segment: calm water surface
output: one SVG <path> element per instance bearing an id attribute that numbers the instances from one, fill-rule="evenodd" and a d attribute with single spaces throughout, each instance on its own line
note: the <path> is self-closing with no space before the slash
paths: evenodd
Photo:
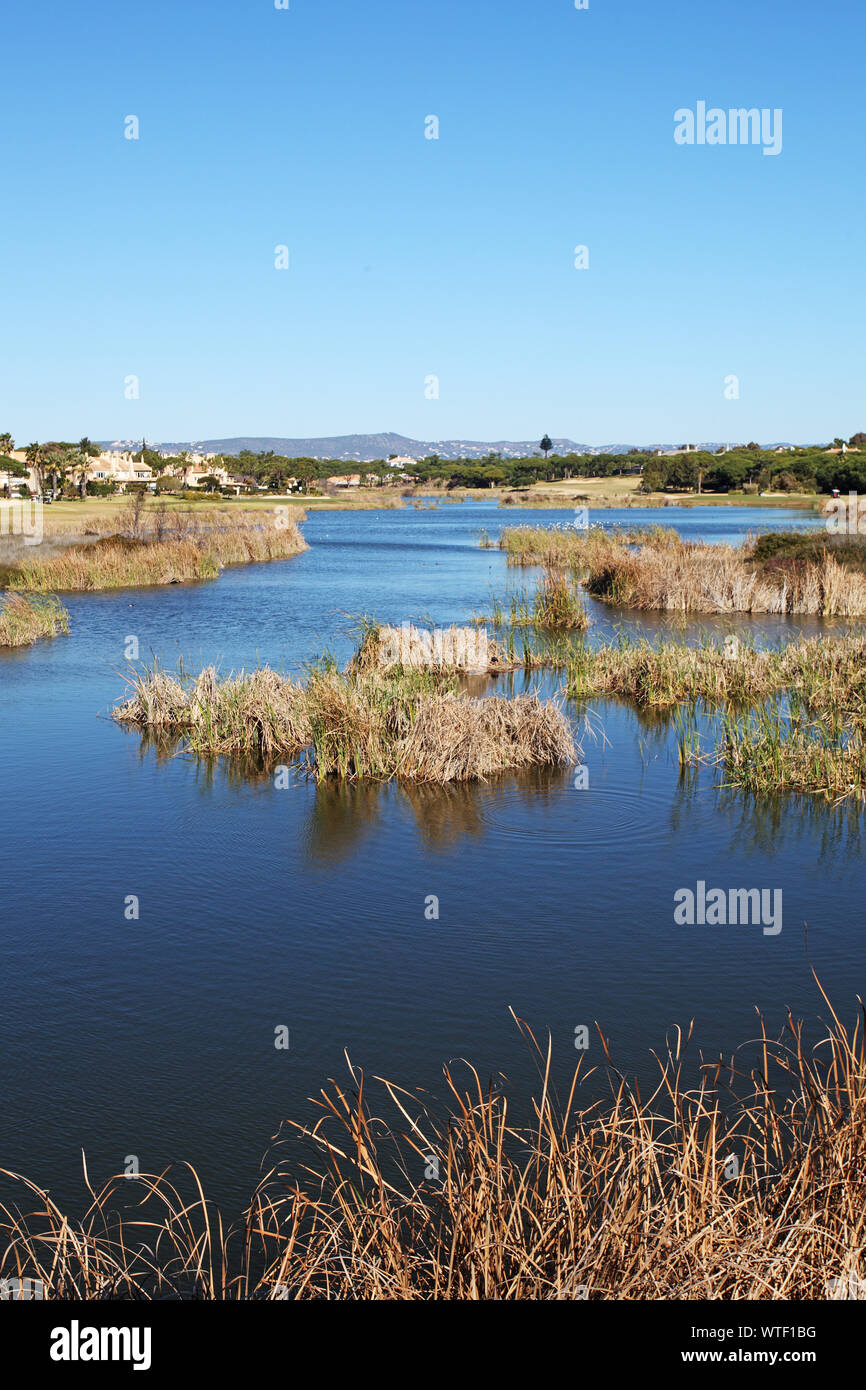
<path id="1" fill-rule="evenodd" d="M 48 1185 L 61 1202 L 80 1196 L 80 1149 L 97 1180 L 119 1170 L 130 1153 L 150 1172 L 174 1158 L 194 1161 L 211 1193 L 232 1206 L 246 1199 L 270 1139 L 283 1120 L 310 1118 L 309 1102 L 328 1076 L 345 1076 L 344 1050 L 365 1070 L 443 1094 L 441 1064 L 461 1056 L 525 1089 L 534 1072 L 508 1012 L 510 1004 L 543 1035 L 550 1029 L 563 1075 L 572 1066 L 574 1026 L 600 1021 L 624 1070 L 643 1069 L 673 1024 L 696 1020 L 694 1051 L 727 1052 L 755 1034 L 755 1005 L 779 1026 L 787 1008 L 812 1018 L 822 1010 L 809 964 L 847 1015 L 865 984 L 860 941 L 864 849 L 856 810 L 759 802 L 713 789 L 711 777 L 681 783 L 670 733 L 617 704 L 595 706 L 596 738 L 584 744 L 591 786 L 576 792 L 568 771 L 445 790 L 314 786 L 297 779 L 287 790 L 178 757 L 162 759 L 106 716 L 124 686 L 124 643 L 136 635 L 143 659 L 297 668 L 326 649 L 346 659 L 357 615 L 460 623 L 532 572 L 507 572 L 501 553 L 478 548 L 478 533 L 521 521 L 563 524 L 569 513 L 521 513 L 467 502 L 426 511 L 312 513 L 304 528 L 311 549 L 292 560 L 230 571 L 213 584 L 70 598 L 71 635 L 0 657 L 0 754 L 6 811 L 0 921 L 2 959 L 0 1163 Z M 782 888 L 785 926 L 776 939 L 754 927 L 682 928 L 673 922 L 673 892 L 700 879 L 717 886 Z M 603 524 L 672 524 L 685 535 L 732 542 L 750 531 L 816 525 L 807 512 L 673 509 L 597 513 Z M 623 626 L 658 632 L 671 624 L 592 604 L 593 638 Z M 771 619 L 757 625 L 764 641 L 823 626 Z M 701 625 L 713 635 L 752 627 L 742 619 Z M 290 1052 L 272 1046 L 278 1024 L 291 1030 Z M 425 897 L 439 896 L 440 920 L 425 920 Z M 124 900 L 139 897 L 140 920 L 125 921 Z"/>

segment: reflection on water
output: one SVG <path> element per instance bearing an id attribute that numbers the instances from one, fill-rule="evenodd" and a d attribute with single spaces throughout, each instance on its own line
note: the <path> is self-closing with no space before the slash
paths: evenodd
<path id="1" fill-rule="evenodd" d="M 569 785 L 573 773 L 567 768 L 533 768 L 504 775 L 485 783 L 448 784 L 445 788 L 421 785 L 401 787 L 399 794 L 412 811 L 415 823 L 425 845 L 432 849 L 455 848 L 467 835 L 480 840 L 496 822 L 496 813 L 504 804 L 537 811 L 549 808 L 553 799 Z"/>
<path id="2" fill-rule="evenodd" d="M 386 790 L 383 785 L 369 782 L 355 783 L 334 779 L 314 785 L 304 841 L 312 857 L 321 862 L 334 864 L 357 851 L 374 836 L 381 811 L 381 799 Z"/>
<path id="3" fill-rule="evenodd" d="M 730 852 L 734 856 L 744 856 L 755 850 L 771 853 L 802 851 L 821 872 L 860 872 L 861 857 L 866 849 L 866 820 L 862 803 L 853 798 L 829 804 L 823 798 L 796 795 L 756 797 L 750 793 L 739 793 L 731 788 L 720 787 L 717 793 L 718 806 L 731 820 Z"/>

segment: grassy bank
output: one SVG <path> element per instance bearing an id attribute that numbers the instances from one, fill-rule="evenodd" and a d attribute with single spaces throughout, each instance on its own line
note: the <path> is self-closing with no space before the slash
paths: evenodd
<path id="1" fill-rule="evenodd" d="M 266 669 L 219 678 L 211 667 L 195 678 L 168 674 L 157 669 L 132 678 L 130 698 L 112 712 L 119 723 L 183 740 L 181 746 L 198 755 L 274 758 L 305 756 L 306 764 L 316 778 L 366 779 L 435 783 L 483 779 L 511 769 L 572 762 L 576 753 L 568 721 L 554 702 L 544 704 L 534 697 L 472 699 L 458 693 L 454 677 L 441 671 L 395 667 L 366 671 L 355 666 L 343 674 L 330 665 L 311 671 L 303 683 Z"/>
<path id="2" fill-rule="evenodd" d="M 41 593 L 104 590 L 129 587 L 141 587 L 215 578 L 225 566 L 272 560 L 295 555 L 307 548 L 294 517 L 287 512 L 250 517 L 246 513 L 142 512 L 138 517 L 120 513 L 107 523 L 115 529 L 87 544 L 78 544 L 44 555 L 30 553 L 5 575 L 8 587 L 19 591 Z"/>
<path id="3" fill-rule="evenodd" d="M 443 1104 L 351 1067 L 347 1082 L 331 1081 L 321 1092 L 309 1123 L 288 1122 L 266 1173 L 241 1220 L 227 1230 L 191 1168 L 110 1180 L 96 1189 L 84 1173 L 92 1202 L 82 1220 L 67 1216 L 37 1184 L 7 1173 L 0 1217 L 0 1277 L 42 1278 L 47 1299 L 480 1300 L 790 1300 L 846 1297 L 863 1272 L 863 1170 L 866 1163 L 866 1073 L 862 1021 L 847 1030 L 827 1002 L 832 1020 L 818 1046 L 808 1047 L 802 1025 L 790 1018 L 778 1040 L 765 1032 L 733 1062 L 705 1062 L 695 1086 L 685 1079 L 688 1035 L 676 1029 L 676 1043 L 661 1053 L 658 1083 L 646 1096 L 613 1066 L 604 1036 L 592 1041 L 588 1057 L 601 1059 L 593 1090 L 607 1070 L 609 1097 L 593 1104 L 582 1097 L 592 1070 L 579 1063 L 570 1087 L 558 1092 L 552 1081 L 550 1049 L 517 1020 L 537 1063 L 539 1080 L 526 1127 L 513 1123 L 506 1086 L 490 1086 L 469 1064 L 446 1068 Z"/>
<path id="4" fill-rule="evenodd" d="M 866 546 L 828 536 L 809 538 L 809 553 L 767 552 L 749 544 L 739 548 L 684 541 L 672 529 L 654 528 L 636 532 L 523 527 L 504 530 L 499 544 L 512 563 L 568 567 L 580 575 L 587 592 L 602 600 L 635 609 L 705 613 L 755 613 L 830 616 L 862 616 L 866 610 Z"/>
<path id="5" fill-rule="evenodd" d="M 585 645 L 575 646 L 567 664 L 566 693 L 572 700 L 614 695 L 644 707 L 664 708 L 701 701 L 714 706 L 760 704 L 779 695 L 793 696 L 810 716 L 831 710 L 858 722 L 866 719 L 866 636 L 851 635 L 840 638 L 801 639 L 778 649 L 760 650 L 731 636 L 723 645 L 707 642 L 695 647 L 668 641 L 656 643 L 624 636 L 614 643 L 593 648 Z"/>
<path id="6" fill-rule="evenodd" d="M 60 633 L 68 633 L 68 614 L 58 600 L 52 597 L 29 599 L 17 594 L 9 594 L 0 601 L 0 648 L 29 645 L 41 639 L 53 637 Z"/>

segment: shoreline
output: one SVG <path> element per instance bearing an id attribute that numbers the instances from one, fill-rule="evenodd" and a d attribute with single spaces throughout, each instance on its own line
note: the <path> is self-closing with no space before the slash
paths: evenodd
<path id="1" fill-rule="evenodd" d="M 148 516 L 164 503 L 169 512 L 205 508 L 229 516 L 240 513 L 251 517 L 280 505 L 303 511 L 347 511 L 390 510 L 460 505 L 465 501 L 494 502 L 499 508 L 567 510 L 586 505 L 590 510 L 690 508 L 719 506 L 735 509 L 766 509 L 783 508 L 821 513 L 832 499 L 828 494 L 772 494 L 768 495 L 671 493 L 642 494 L 636 490 L 606 491 L 591 484 L 609 484 L 610 480 L 586 479 L 552 486 L 540 485 L 518 493 L 510 488 L 444 490 L 426 486 L 418 488 L 356 489 L 337 496 L 268 493 L 259 497 L 188 499 L 177 497 L 147 499 L 143 511 Z M 116 497 L 56 502 L 43 510 L 44 536 L 57 540 L 77 525 L 85 529 L 88 521 L 119 516 L 129 504 L 129 496 L 125 494 Z"/>

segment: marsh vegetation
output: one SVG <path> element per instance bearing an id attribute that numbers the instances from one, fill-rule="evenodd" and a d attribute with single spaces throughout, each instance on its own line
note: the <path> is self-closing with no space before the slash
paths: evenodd
<path id="1" fill-rule="evenodd" d="M 826 535 L 785 545 L 786 537 L 773 548 L 768 537 L 739 547 L 682 540 L 674 529 L 660 527 L 626 530 L 522 527 L 504 529 L 499 543 L 511 564 L 556 567 L 572 570 L 591 596 L 626 608 L 711 614 L 736 613 L 858 617 L 866 614 L 866 541 Z"/>
<path id="2" fill-rule="evenodd" d="M 731 1059 L 704 1060 L 697 1084 L 688 1075 L 689 1028 L 659 1053 L 657 1083 L 646 1093 L 617 1070 L 603 1034 L 601 1067 L 578 1066 L 561 1093 L 553 1081 L 550 1045 L 514 1016 L 536 1063 L 539 1077 L 526 1125 L 514 1123 L 507 1083 L 489 1083 L 468 1063 L 446 1066 L 443 1102 L 349 1066 L 348 1080 L 325 1084 L 308 1121 L 286 1121 L 264 1175 L 239 1222 L 227 1227 L 189 1166 L 92 1185 L 85 1169 L 89 1208 L 78 1220 L 33 1182 L 7 1171 L 0 1223 L 0 1276 L 42 1278 L 48 1299 L 533 1300 L 781 1300 L 847 1297 L 862 1244 L 862 1175 L 866 1161 L 866 1061 L 862 1020 L 846 1029 L 827 1000 L 831 1021 L 818 1045 L 809 1047 L 802 1024 L 792 1019 L 775 1039 L 761 1025 L 758 1039 Z M 592 1078 L 605 1082 L 608 1094 L 593 1102 L 583 1098 Z"/>
<path id="3" fill-rule="evenodd" d="M 69 632 L 68 613 L 60 602 L 52 596 L 35 598 L 28 598 L 19 594 L 9 594 L 0 599 L 0 647 L 18 647 L 32 644 L 40 639 L 53 637 L 59 634 Z"/>
<path id="4" fill-rule="evenodd" d="M 301 682 L 267 668 L 220 677 L 212 667 L 192 678 L 155 669 L 131 677 L 131 696 L 113 711 L 115 721 L 147 731 L 182 736 L 183 747 L 198 755 L 256 756 L 266 760 L 304 755 L 305 765 L 315 778 L 368 779 L 437 783 L 482 779 L 510 769 L 573 762 L 576 749 L 568 720 L 554 701 L 543 702 L 534 696 L 473 698 L 459 691 L 455 674 L 419 668 L 358 669 L 354 664 L 342 672 L 330 661 L 311 668 Z"/>
<path id="5" fill-rule="evenodd" d="M 148 509 L 139 495 L 125 508 L 106 521 L 93 523 L 92 534 L 61 549 L 27 551 L 5 575 L 6 587 L 23 592 L 45 593 L 101 590 L 158 585 L 215 578 L 225 566 L 285 558 L 307 549 L 295 517 L 286 510 L 269 514 L 196 509 L 180 510 L 162 506 Z"/>

